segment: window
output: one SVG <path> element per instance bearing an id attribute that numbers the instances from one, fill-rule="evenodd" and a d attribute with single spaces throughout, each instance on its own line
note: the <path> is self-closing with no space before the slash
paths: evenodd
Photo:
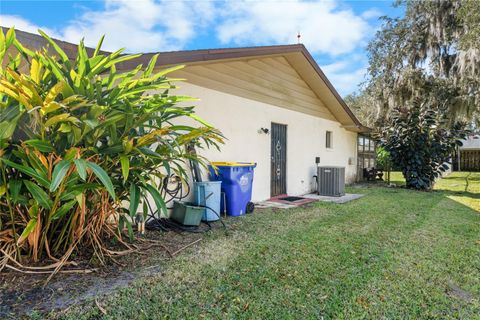
<path id="1" fill-rule="evenodd" d="M 358 136 L 358 150 L 359 152 L 363 152 L 364 150 L 364 143 L 365 137 L 361 136 Z"/>
<path id="2" fill-rule="evenodd" d="M 370 138 L 363 136 L 359 136 L 358 139 L 358 152 L 363 153 L 368 153 L 375 152 L 375 141 Z"/>
<path id="3" fill-rule="evenodd" d="M 332 137 L 333 133 L 330 131 L 326 131 L 326 148 L 331 149 L 333 147 L 332 144 Z"/>
<path id="4" fill-rule="evenodd" d="M 366 169 L 370 168 L 370 161 L 369 157 L 365 157 L 364 160 L 364 168 L 368 168 Z"/>

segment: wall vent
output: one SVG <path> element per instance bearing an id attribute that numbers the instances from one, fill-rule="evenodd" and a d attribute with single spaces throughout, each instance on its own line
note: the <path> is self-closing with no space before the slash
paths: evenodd
<path id="1" fill-rule="evenodd" d="M 318 190 L 318 194 L 324 196 L 343 196 L 345 193 L 345 167 L 325 166 L 319 166 L 317 174 L 318 184 L 317 182 Z"/>

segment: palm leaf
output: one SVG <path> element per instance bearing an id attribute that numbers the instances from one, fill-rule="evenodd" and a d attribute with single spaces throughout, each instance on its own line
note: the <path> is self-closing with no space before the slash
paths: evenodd
<path id="1" fill-rule="evenodd" d="M 48 180 L 47 176 L 38 173 L 33 169 L 2 158 L 0 160 L 6 164 L 8 166 L 18 170 L 24 173 L 33 178 L 44 187 L 49 188 L 50 184 L 49 180 Z"/>
<path id="2" fill-rule="evenodd" d="M 113 200 L 117 199 L 115 193 L 114 189 L 113 184 L 107 173 L 98 165 L 92 162 L 87 161 L 86 164 L 88 168 L 92 170 L 92 171 L 105 187 L 109 193 Z"/>
<path id="3" fill-rule="evenodd" d="M 155 204 L 156 204 L 157 210 L 161 211 L 166 214 L 167 210 L 166 205 L 164 200 L 161 196 L 157 189 L 150 185 L 150 184 L 147 184 L 143 185 L 143 188 L 147 190 L 150 194 L 154 200 Z"/>
<path id="4" fill-rule="evenodd" d="M 70 167 L 71 163 L 70 161 L 66 160 L 61 160 L 61 161 L 57 163 L 53 171 L 52 176 L 52 180 L 49 188 L 51 192 L 55 192 L 65 178 L 66 175 Z"/>
<path id="5" fill-rule="evenodd" d="M 17 239 L 17 244 L 21 244 L 30 234 L 34 230 L 37 225 L 38 220 L 35 218 L 31 219 L 30 219 L 18 240 Z"/>
<path id="6" fill-rule="evenodd" d="M 68 211 L 72 209 L 77 202 L 78 201 L 74 199 L 62 205 L 52 216 L 52 220 L 56 220 L 62 218 Z"/>
<path id="7" fill-rule="evenodd" d="M 35 199 L 40 206 L 47 209 L 51 209 L 52 205 L 52 202 L 50 198 L 46 192 L 41 188 L 37 185 L 31 181 L 25 180 L 24 183 L 28 190 L 31 194 L 33 198 L 34 199 Z"/>
<path id="8" fill-rule="evenodd" d="M 140 200 L 140 188 L 137 186 L 133 184 L 130 187 L 130 196 L 129 213 L 132 218 L 135 217 L 136 213 L 137 213 Z"/>
<path id="9" fill-rule="evenodd" d="M 70 66 L 70 62 L 68 57 L 66 53 L 52 40 L 46 33 L 39 29 L 38 32 L 51 44 L 53 48 L 60 57 L 65 65 L 69 67 Z"/>
<path id="10" fill-rule="evenodd" d="M 38 150 L 42 152 L 52 152 L 55 150 L 54 148 L 49 141 L 47 141 L 36 139 L 30 139 L 32 140 L 28 140 L 24 141 L 25 144 L 33 147 Z"/>
<path id="11" fill-rule="evenodd" d="M 8 183 L 10 195 L 10 196 L 15 204 L 18 200 L 22 184 L 22 181 L 20 180 L 10 180 Z"/>
<path id="12" fill-rule="evenodd" d="M 94 52 L 93 57 L 97 56 L 97 55 L 99 52 L 103 43 L 105 36 L 106 35 L 102 35 L 102 36 L 97 45 Z"/>
<path id="13" fill-rule="evenodd" d="M 76 168 L 77 171 L 79 175 L 82 180 L 86 181 L 86 176 L 87 178 L 86 172 L 87 164 L 86 160 L 82 159 L 75 159 L 74 161 Z"/>
<path id="14" fill-rule="evenodd" d="M 130 162 L 128 157 L 123 155 L 120 158 L 121 165 L 123 178 L 124 182 L 126 182 L 128 178 L 129 174 L 130 166 Z"/>

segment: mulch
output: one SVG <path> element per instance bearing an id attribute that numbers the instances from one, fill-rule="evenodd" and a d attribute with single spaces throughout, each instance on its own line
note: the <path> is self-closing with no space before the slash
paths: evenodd
<path id="1" fill-rule="evenodd" d="M 63 310 L 71 306 L 107 293 L 119 288 L 126 287 L 137 278 L 162 273 L 162 264 L 178 255 L 185 249 L 195 245 L 203 238 L 203 234 L 151 231 L 147 231 L 145 238 L 159 242 L 162 246 L 151 246 L 144 250 L 117 258 L 115 262 L 109 261 L 107 265 L 101 266 L 94 261 L 90 261 L 85 257 L 76 257 L 72 260 L 78 263 L 77 269 L 94 270 L 94 272 L 82 274 L 75 274 L 61 273 L 57 274 L 47 283 L 48 274 L 26 274 L 10 271 L 0 272 L 0 319 L 17 319 L 33 312 L 44 313 L 54 310 Z"/>

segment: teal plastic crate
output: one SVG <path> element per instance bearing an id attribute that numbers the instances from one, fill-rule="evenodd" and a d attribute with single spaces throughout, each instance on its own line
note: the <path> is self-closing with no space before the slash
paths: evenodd
<path id="1" fill-rule="evenodd" d="M 205 212 L 205 208 L 194 205 L 196 204 L 186 202 L 174 201 L 173 211 L 170 217 L 173 220 L 183 225 L 190 226 L 199 226 L 202 218 Z"/>

